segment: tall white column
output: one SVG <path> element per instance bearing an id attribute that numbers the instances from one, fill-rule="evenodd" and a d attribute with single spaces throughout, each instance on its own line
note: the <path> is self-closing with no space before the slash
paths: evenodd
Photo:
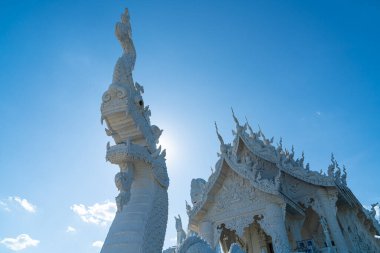
<path id="1" fill-rule="evenodd" d="M 337 220 L 336 213 L 337 215 L 337 209 L 336 202 L 338 198 L 337 192 L 329 192 L 325 190 L 321 189 L 317 191 L 318 201 L 316 204 L 316 211 L 326 219 L 331 235 L 336 247 L 338 253 L 345 253 L 349 252 L 343 235 Z"/>
<path id="2" fill-rule="evenodd" d="M 289 253 L 290 249 L 285 223 L 285 210 L 286 204 L 284 203 L 279 204 L 273 202 L 266 205 L 266 210 L 265 210 L 263 219 L 257 221 L 265 232 L 272 237 L 272 242 L 273 248 L 275 253 Z"/>

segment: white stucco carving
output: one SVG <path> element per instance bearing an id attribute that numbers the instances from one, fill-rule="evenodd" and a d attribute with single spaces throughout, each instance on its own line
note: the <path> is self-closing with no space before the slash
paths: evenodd
<path id="1" fill-rule="evenodd" d="M 200 202 L 201 202 L 204 190 L 205 190 L 206 182 L 206 181 L 200 178 L 196 178 L 198 179 L 193 179 L 191 182 L 191 190 L 190 192 L 191 198 L 193 205 L 195 205 Z"/>
<path id="2" fill-rule="evenodd" d="M 177 217 L 173 217 L 175 218 L 175 223 L 177 234 L 177 247 L 179 247 L 186 238 L 186 234 L 184 230 L 183 231 L 182 222 L 180 215 L 179 214 L 177 219 Z"/>
<path id="3" fill-rule="evenodd" d="M 305 163 L 305 157 L 303 151 L 300 158 L 295 158 L 295 151 L 293 146 L 290 151 L 283 147 L 281 138 L 277 147 L 272 146 L 273 138 L 267 139 L 262 130 L 254 132 L 248 122 L 242 127 L 233 111 L 233 118 L 237 128 L 233 132 L 235 137 L 232 144 L 226 144 L 216 128 L 220 146 L 219 160 L 207 181 L 197 179 L 202 185 L 202 190 L 197 192 L 196 200 L 192 206 L 186 205 L 189 217 L 189 227 L 200 234 L 214 249 L 218 242 L 227 239 L 225 247 L 230 240 L 236 240 L 240 243 L 244 244 L 248 253 L 260 252 L 269 252 L 269 247 L 273 248 L 274 252 L 289 252 L 308 248 L 325 252 L 355 252 L 359 248 L 364 249 L 368 252 L 376 252 L 380 247 L 374 236 L 380 231 L 378 224 L 372 218 L 375 212 L 364 210 L 347 186 L 347 172 L 345 166 L 341 169 L 333 154 L 327 173 L 311 171 L 309 163 Z M 358 243 L 358 247 L 353 249 L 347 246 L 352 240 L 347 231 L 342 231 L 342 226 L 339 220 L 343 217 L 340 210 L 347 210 L 356 217 L 351 220 L 356 224 L 349 229 L 359 231 L 358 227 L 367 226 L 366 235 L 359 235 L 353 238 L 367 238 L 365 243 Z M 205 231 L 205 223 L 213 227 L 212 239 Z M 228 235 L 221 239 L 223 228 Z M 192 182 L 192 192 L 196 188 Z M 358 209 L 352 207 L 357 205 Z"/>
<path id="4" fill-rule="evenodd" d="M 123 53 L 115 65 L 112 83 L 102 97 L 101 113 L 102 113 L 101 121 L 106 123 L 106 134 L 114 139 L 115 145 L 107 144 L 106 160 L 120 167 L 120 172 L 115 175 L 115 184 L 120 193 L 116 198 L 117 212 L 100 253 L 144 253 L 161 252 L 164 240 L 167 221 L 168 207 L 167 190 L 169 183 L 165 161 L 165 150 L 155 147 L 162 130 L 150 123 L 150 112 L 149 107 L 145 106 L 142 97 L 144 90 L 141 85 L 133 82 L 132 71 L 135 64 L 136 54 L 131 35 L 128 10 L 127 9 L 116 26 L 115 33 L 123 49 Z"/>
<path id="5" fill-rule="evenodd" d="M 267 204 L 264 213 L 263 211 L 263 216 L 259 219 L 257 221 L 266 234 L 272 237 L 273 248 L 275 252 L 284 253 L 290 252 L 290 248 L 286 230 L 285 225 L 285 211 L 286 205 L 285 203 L 279 204 L 271 202 Z"/>
<path id="6" fill-rule="evenodd" d="M 117 210 L 118 212 L 122 211 L 123 206 L 127 204 L 130 199 L 130 191 L 131 185 L 133 181 L 133 169 L 134 171 L 133 165 L 130 165 L 128 169 L 125 170 L 127 171 L 122 171 L 116 174 L 115 177 L 115 183 L 117 188 L 120 192 L 118 196 L 116 198 Z"/>
<path id="7" fill-rule="evenodd" d="M 216 248 L 220 247 L 225 252 L 265 253 L 273 251 L 278 253 L 314 251 L 319 252 L 357 253 L 362 252 L 380 252 L 380 226 L 375 217 L 378 204 L 373 204 L 370 211 L 365 209 L 347 186 L 347 172 L 345 166 L 341 168 L 333 155 L 326 173 L 313 171 L 305 160 L 303 151 L 300 158 L 295 158 L 295 148 L 288 149 L 283 147 L 282 140 L 274 147 L 274 138 L 267 138 L 261 128 L 256 133 L 248 123 L 241 125 L 233 110 L 232 115 L 236 127 L 233 131 L 234 139 L 231 144 L 225 143 L 215 123 L 216 131 L 220 144 L 219 158 L 208 179 L 193 179 L 191 183 L 191 205 L 186 202 L 186 210 L 189 217 L 188 234 L 183 231 L 181 217 L 176 217 L 177 245 L 164 251 L 168 253 L 216 253 Z M 100 253 L 148 253 L 161 252 L 166 229 L 168 210 L 168 199 L 167 190 L 169 183 L 165 159 L 166 151 L 157 146 L 162 130 L 150 122 L 151 110 L 144 103 L 142 96 L 144 90 L 143 86 L 133 80 L 132 72 L 134 68 L 136 56 L 127 9 L 115 27 L 115 34 L 123 48 L 123 55 L 117 60 L 114 70 L 112 82 L 102 97 L 101 120 L 107 135 L 112 137 L 116 144 L 106 143 L 106 160 L 119 166 L 120 170 L 115 177 L 115 185 L 119 192 L 116 198 L 117 212 Z"/>

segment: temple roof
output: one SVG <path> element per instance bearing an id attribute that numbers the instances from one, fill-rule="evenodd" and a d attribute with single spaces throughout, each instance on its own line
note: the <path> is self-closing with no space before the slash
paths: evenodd
<path id="1" fill-rule="evenodd" d="M 258 189 L 263 192 L 274 195 L 279 195 L 279 181 L 277 180 L 274 181 L 266 179 L 262 179 L 259 181 L 252 175 L 247 173 L 247 168 L 243 165 L 238 164 L 230 159 L 226 154 L 222 154 L 220 158 L 217 163 L 215 170 L 210 176 L 207 182 L 203 191 L 202 198 L 188 213 L 190 217 L 194 217 L 203 212 L 204 214 L 207 203 L 212 200 L 212 196 L 218 191 L 219 187 L 222 183 L 226 176 L 228 172 L 228 170 L 232 170 L 240 176 L 248 180 L 254 188 Z"/>
<path id="2" fill-rule="evenodd" d="M 274 138 L 267 139 L 260 128 L 258 132 L 254 132 L 248 123 L 241 125 L 232 110 L 232 115 L 237 129 L 232 131 L 235 137 L 232 144 L 226 144 L 219 132 L 216 124 L 215 124 L 217 136 L 220 142 L 220 158 L 217 163 L 214 171 L 210 176 L 204 187 L 200 201 L 195 204 L 193 208 L 188 207 L 188 213 L 190 218 L 194 217 L 203 212 L 207 203 L 220 182 L 222 177 L 224 168 L 228 168 L 249 181 L 254 188 L 266 193 L 279 196 L 294 209 L 301 214 L 304 210 L 301 206 L 281 191 L 281 174 L 285 173 L 301 181 L 312 185 L 326 187 L 337 187 L 337 185 L 346 188 L 346 172 L 344 167 L 342 176 L 339 165 L 332 155 L 332 164 L 329 166 L 327 175 L 321 172 L 311 171 L 308 164 L 304 166 L 304 155 L 298 159 L 294 159 L 294 150 L 293 146 L 290 152 L 282 147 L 282 139 L 280 139 L 278 146 L 274 147 L 272 144 Z M 257 173 L 253 173 L 255 166 L 254 162 L 249 159 L 242 159 L 240 152 L 245 148 L 253 155 L 273 165 L 277 172 L 270 178 L 264 178 L 259 171 Z"/>
<path id="3" fill-rule="evenodd" d="M 338 191 L 339 199 L 352 207 L 357 209 L 359 213 L 373 229 L 380 233 L 380 226 L 374 217 L 373 212 L 365 209 L 347 186 L 347 175 L 345 166 L 342 171 L 332 154 L 331 163 L 328 167 L 327 174 L 310 170 L 309 164 L 304 165 L 304 155 L 302 152 L 302 158 L 294 159 L 294 147 L 289 151 L 283 148 L 281 138 L 276 148 L 272 144 L 274 138 L 267 139 L 260 128 L 258 132 L 254 132 L 248 122 L 241 126 L 233 111 L 232 112 L 233 118 L 236 124 L 236 130 L 232 130 L 235 137 L 232 144 L 226 144 L 219 132 L 216 124 L 215 124 L 217 136 L 220 142 L 220 149 L 219 158 L 214 170 L 205 184 L 199 201 L 192 208 L 187 204 L 187 209 L 190 221 L 207 213 L 208 203 L 213 203 L 213 197 L 220 188 L 227 174 L 229 169 L 243 178 L 250 182 L 251 186 L 267 194 L 277 196 L 285 202 L 289 208 L 302 215 L 304 214 L 305 208 L 284 193 L 281 189 L 282 180 L 281 179 L 282 172 L 303 182 L 319 187 L 332 187 Z M 262 177 L 261 172 L 255 170 L 255 164 L 247 155 L 246 159 L 242 159 L 241 151 L 245 149 L 250 153 L 272 165 L 277 171 L 272 178 Z"/>

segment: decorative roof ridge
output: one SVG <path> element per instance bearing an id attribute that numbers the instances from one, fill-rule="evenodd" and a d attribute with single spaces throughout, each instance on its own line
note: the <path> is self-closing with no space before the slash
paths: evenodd
<path id="1" fill-rule="evenodd" d="M 279 189 L 280 185 L 279 178 L 281 173 L 280 169 L 278 175 L 272 179 L 266 179 L 262 178 L 260 173 L 259 172 L 256 176 L 252 174 L 248 174 L 248 171 L 246 166 L 242 166 L 237 163 L 236 163 L 231 159 L 227 157 L 223 157 L 223 158 L 232 170 L 240 176 L 246 179 L 256 188 L 264 192 L 269 194 L 278 195 L 279 193 Z M 244 167 L 245 168 L 240 168 L 240 167 Z"/>
<path id="2" fill-rule="evenodd" d="M 263 159 L 273 163 L 282 171 L 292 176 L 309 183 L 317 185 L 330 186 L 334 186 L 335 184 L 333 178 L 326 176 L 315 171 L 310 170 L 307 163 L 306 168 L 301 167 L 300 163 L 304 160 L 294 160 L 291 154 L 286 152 L 284 153 L 280 153 L 271 146 L 271 148 L 264 149 L 264 147 L 260 150 L 264 152 L 258 152 L 256 148 L 253 143 L 244 136 L 240 135 L 239 137 L 248 149 L 249 151 Z"/>
<path id="3" fill-rule="evenodd" d="M 193 208 L 187 205 L 188 214 L 190 218 L 195 216 L 203 207 L 215 183 L 219 177 L 223 162 L 226 162 L 231 169 L 239 175 L 248 180 L 253 186 L 262 191 L 268 193 L 278 195 L 280 186 L 280 176 L 282 172 L 286 173 L 305 182 L 312 184 L 321 186 L 336 187 L 337 184 L 346 186 L 346 168 L 343 166 L 343 175 L 341 175 L 339 165 L 332 155 L 332 160 L 334 167 L 334 171 L 331 166 L 329 176 L 320 172 L 310 170 L 309 162 L 304 166 L 304 152 L 302 152 L 301 157 L 294 160 L 294 146 L 292 146 L 290 153 L 287 149 L 283 150 L 282 141 L 281 137 L 276 149 L 273 145 L 274 137 L 267 139 L 259 125 L 259 130 L 256 134 L 246 119 L 245 125 L 241 126 L 231 107 L 232 116 L 236 125 L 236 132 L 232 131 L 235 138 L 232 145 L 225 143 L 219 132 L 217 125 L 215 121 L 215 128 L 217 136 L 220 142 L 220 153 L 218 153 L 219 159 L 215 171 L 211 175 L 206 183 L 205 189 L 202 194 L 202 200 L 197 203 Z M 247 164 L 238 164 L 236 155 L 240 140 L 244 143 L 245 147 L 253 154 L 263 159 L 276 165 L 279 172 L 274 179 L 262 179 L 260 173 L 249 175 Z M 336 172 L 334 172 L 335 168 L 338 168 Z"/>
<path id="4" fill-rule="evenodd" d="M 256 176 L 252 175 L 248 175 L 246 168 L 238 168 L 242 166 L 240 166 L 231 159 L 225 154 L 221 154 L 221 156 L 218 162 L 218 166 L 215 168 L 215 172 L 211 175 L 206 183 L 205 189 L 202 193 L 202 200 L 199 202 L 192 208 L 187 204 L 186 205 L 189 217 L 194 217 L 203 207 L 207 201 L 210 193 L 214 187 L 215 184 L 219 178 L 222 170 L 223 162 L 226 162 L 229 168 L 237 174 L 250 182 L 252 186 L 266 193 L 274 195 L 279 195 L 280 180 L 281 171 L 272 179 L 267 179 L 261 178 L 261 174 L 259 172 Z"/>
<path id="5" fill-rule="evenodd" d="M 216 165 L 214 173 L 210 175 L 210 176 L 206 183 L 205 188 L 202 193 L 202 198 L 200 202 L 199 202 L 190 209 L 187 208 L 187 213 L 190 219 L 196 215 L 202 208 L 206 202 L 209 194 L 218 178 L 219 178 L 223 163 L 223 157 L 221 156 Z"/>
<path id="6" fill-rule="evenodd" d="M 375 218 L 376 214 L 375 206 L 380 206 L 378 202 L 373 204 L 371 204 L 371 210 L 369 210 L 362 205 L 361 203 L 352 192 L 348 186 L 340 184 L 337 184 L 337 187 L 340 193 L 346 200 L 351 206 L 357 206 L 362 213 L 363 213 L 367 220 L 369 220 L 376 230 L 379 235 L 380 233 L 380 221 Z"/>
<path id="7" fill-rule="evenodd" d="M 371 204 L 371 210 L 366 210 L 366 215 L 371 221 L 373 225 L 377 231 L 377 232 L 380 236 L 380 220 L 377 220 L 376 217 L 376 212 L 375 208 L 377 205 L 380 209 L 380 205 L 378 201 L 377 203 Z M 362 209 L 366 209 L 363 207 L 362 205 Z"/>
<path id="8" fill-rule="evenodd" d="M 232 131 L 235 136 L 233 147 L 234 151 L 237 152 L 239 137 L 251 152 L 263 159 L 276 164 L 278 168 L 291 175 L 297 178 L 312 184 L 327 186 L 333 186 L 335 181 L 336 183 L 346 185 L 347 174 L 344 166 L 342 175 L 341 171 L 335 159 L 334 165 L 337 170 L 330 175 L 323 174 L 322 171 L 318 172 L 310 170 L 309 162 L 304 166 L 304 158 L 305 160 L 304 152 L 302 152 L 301 157 L 294 160 L 294 147 L 293 145 L 290 153 L 286 148 L 283 151 L 282 141 L 281 137 L 276 149 L 273 145 L 274 137 L 267 139 L 259 125 L 259 131 L 255 133 L 249 123 L 245 116 L 246 122 L 244 126 L 241 126 L 231 107 L 234 122 L 236 123 L 236 131 Z M 249 133 L 246 132 L 248 127 Z M 259 152 L 257 152 L 257 148 L 259 148 Z"/>

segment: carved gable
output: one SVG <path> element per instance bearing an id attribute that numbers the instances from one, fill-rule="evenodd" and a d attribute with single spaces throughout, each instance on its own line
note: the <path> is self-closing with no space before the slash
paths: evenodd
<path id="1" fill-rule="evenodd" d="M 252 211 L 264 208 L 262 199 L 265 198 L 264 193 L 253 187 L 249 180 L 242 177 L 229 168 L 227 174 L 219 190 L 215 193 L 213 202 L 208 209 L 204 220 L 209 220 L 220 224 L 225 223 L 230 219 L 246 214 L 247 212 L 252 213 Z"/>

